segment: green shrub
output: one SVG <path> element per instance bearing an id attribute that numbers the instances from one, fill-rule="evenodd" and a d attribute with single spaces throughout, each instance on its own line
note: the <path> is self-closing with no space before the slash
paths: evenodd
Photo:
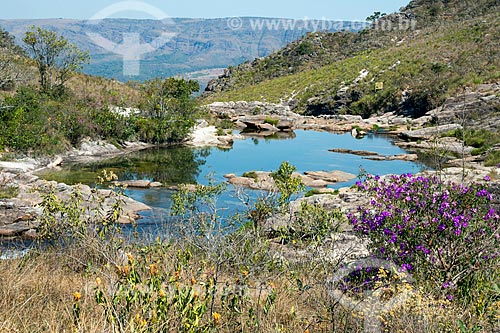
<path id="1" fill-rule="evenodd" d="M 496 166 L 500 165 L 500 151 L 490 151 L 487 155 L 485 161 L 485 165 L 488 166 Z"/>
<path id="2" fill-rule="evenodd" d="M 275 119 L 267 117 L 264 119 L 264 123 L 269 124 L 274 126 L 278 125 L 279 121 L 279 119 Z"/>
<path id="3" fill-rule="evenodd" d="M 303 195 L 305 196 L 303 197 L 311 197 L 315 195 L 323 195 L 323 193 L 317 189 L 311 189 Z M 336 190 L 333 192 L 328 194 L 333 195 L 338 195 L 340 191 Z"/>
<path id="4" fill-rule="evenodd" d="M 256 172 L 254 171 L 249 171 L 251 172 L 247 172 L 243 173 L 242 177 L 246 178 L 250 178 L 256 180 L 258 179 L 258 176 Z"/>

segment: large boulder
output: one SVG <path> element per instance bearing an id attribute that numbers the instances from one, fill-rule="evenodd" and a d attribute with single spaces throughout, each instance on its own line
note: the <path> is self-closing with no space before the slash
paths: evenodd
<path id="1" fill-rule="evenodd" d="M 417 130 L 413 131 L 409 131 L 403 132 L 400 135 L 403 139 L 415 141 L 418 140 L 427 140 L 439 137 L 443 134 L 455 130 L 460 130 L 463 128 L 462 125 L 456 124 L 448 124 L 434 127 L 430 127 Z"/>

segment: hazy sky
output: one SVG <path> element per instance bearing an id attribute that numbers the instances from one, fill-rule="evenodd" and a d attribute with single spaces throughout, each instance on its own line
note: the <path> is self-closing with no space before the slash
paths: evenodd
<path id="1" fill-rule="evenodd" d="M 293 0 L 289 1 L 281 0 L 249 0 L 242 2 L 231 0 L 144 0 L 139 1 L 155 7 L 170 17 L 182 17 L 205 18 L 241 16 L 256 16 L 294 18 L 300 19 L 305 18 L 322 19 L 363 20 L 375 11 L 391 13 L 396 11 L 401 7 L 409 3 L 409 0 L 315 0 L 301 1 Z M 109 6 L 115 4 L 119 4 L 116 8 L 127 8 L 127 3 L 123 1 L 111 0 L 1 0 L 0 19 L 29 18 L 64 18 L 87 19 Z M 128 12 L 122 12 L 112 17 L 152 18 L 148 13 Z"/>

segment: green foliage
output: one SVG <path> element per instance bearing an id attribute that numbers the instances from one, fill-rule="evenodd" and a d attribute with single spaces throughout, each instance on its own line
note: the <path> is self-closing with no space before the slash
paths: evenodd
<path id="1" fill-rule="evenodd" d="M 342 214 L 339 210 L 329 211 L 318 205 L 302 202 L 300 210 L 296 213 L 291 225 L 281 232 L 280 235 L 282 241 L 295 243 L 314 242 L 320 243 L 324 238 L 333 234 L 339 232 L 341 224 L 345 221 Z"/>
<path id="2" fill-rule="evenodd" d="M 64 38 L 51 31 L 33 26 L 27 31 L 23 40 L 26 45 L 26 51 L 30 54 L 37 64 L 40 76 L 40 84 L 43 92 L 57 96 L 61 96 L 64 92 L 64 86 L 66 82 L 74 72 L 81 70 L 83 65 L 89 62 L 89 57 L 88 53 L 80 51 L 76 46 L 70 43 Z"/>
<path id="3" fill-rule="evenodd" d="M 225 189 L 227 185 L 224 182 L 219 184 L 206 186 L 198 185 L 192 190 L 185 186 L 183 187 L 172 196 L 173 204 L 171 209 L 173 214 L 176 215 L 197 214 L 207 205 L 215 200 Z"/>
<path id="4" fill-rule="evenodd" d="M 485 163 L 486 166 L 496 166 L 500 165 L 500 151 L 496 150 L 491 150 L 493 151 L 488 152 L 484 163 Z"/>
<path id="5" fill-rule="evenodd" d="M 157 79 L 146 82 L 143 87 L 144 97 L 141 107 L 147 117 L 155 120 L 154 123 L 150 121 L 142 121 L 141 126 L 146 125 L 144 129 L 145 137 L 149 139 L 152 135 L 152 139 L 147 141 L 159 144 L 161 143 L 180 142 L 186 137 L 193 125 L 199 111 L 193 98 L 192 94 L 200 89 L 198 82 L 193 80 L 188 80 L 173 78 L 169 78 L 164 80 Z"/>
<path id="6" fill-rule="evenodd" d="M 268 117 L 267 117 L 264 119 L 264 123 L 269 124 L 274 126 L 278 125 L 279 121 L 279 119 L 275 119 Z"/>
<path id="7" fill-rule="evenodd" d="M 258 179 L 258 176 L 256 172 L 254 171 L 249 171 L 251 172 L 246 172 L 242 174 L 242 177 L 249 178 L 256 180 Z"/>
<path id="8" fill-rule="evenodd" d="M 7 183 L 5 179 L 0 179 L 0 199 L 8 199 L 17 197 L 19 193 L 19 188 L 10 184 Z"/>
<path id="9" fill-rule="evenodd" d="M 486 154 L 485 164 L 488 166 L 493 166 L 497 165 L 500 161 L 498 157 L 498 152 L 492 148 L 500 142 L 500 136 L 498 133 L 483 129 L 471 129 L 466 131 L 458 130 L 452 131 L 444 135 L 447 136 L 455 137 L 460 140 L 465 140 L 466 145 L 474 147 L 471 153 L 473 156 L 477 156 L 481 155 Z"/>
<path id="10" fill-rule="evenodd" d="M 372 22 L 376 22 L 377 21 L 382 17 L 386 16 L 388 14 L 377 11 L 373 13 L 373 14 L 366 18 L 366 21 Z"/>
<path id="11" fill-rule="evenodd" d="M 229 78 L 221 78 L 222 92 L 206 96 L 206 101 L 262 101 L 279 103 L 283 99 L 292 98 L 298 101 L 297 110 L 306 114 L 325 113 L 349 113 L 368 117 L 375 112 L 399 112 L 409 116 L 418 117 L 442 104 L 448 96 L 456 95 L 465 86 L 473 86 L 480 82 L 496 82 L 500 76 L 497 62 L 499 51 L 495 43 L 500 34 L 498 12 L 498 2 L 486 1 L 472 2 L 449 1 L 438 5 L 448 14 L 457 12 L 453 19 L 434 21 L 441 16 L 427 20 L 431 4 L 421 0 L 411 11 L 418 14 L 416 22 L 423 33 L 416 36 L 412 29 L 388 29 L 368 28 L 359 33 L 338 32 L 309 34 L 299 41 L 267 57 L 233 69 Z M 314 51 L 306 59 L 297 52 L 305 42 L 314 46 Z M 362 69 L 369 71 L 368 77 L 353 84 Z M 384 82 L 384 90 L 374 90 L 374 82 Z M 338 94 L 345 86 L 350 87 L 346 93 Z M 401 41 L 396 46 L 394 41 Z"/>
<path id="12" fill-rule="evenodd" d="M 307 197 L 311 197 L 315 195 L 325 195 L 320 190 L 316 189 L 312 189 L 310 190 L 304 194 L 304 197 L 309 198 Z M 334 191 L 334 192 L 329 195 L 338 195 L 339 191 L 337 190 Z"/>
<path id="13" fill-rule="evenodd" d="M 136 127 L 135 118 L 127 118 L 116 113 L 105 107 L 98 109 L 90 107 L 72 97 L 65 100 L 55 99 L 45 94 L 28 87 L 20 87 L 14 96 L 6 97 L 0 105 L 0 144 L 15 151 L 27 153 L 32 152 L 36 154 L 52 154 L 65 151 L 72 145 L 78 144 L 85 137 L 123 141 L 129 140 L 141 129 Z"/>
<path id="14" fill-rule="evenodd" d="M 307 55 L 315 51 L 314 45 L 310 42 L 306 40 L 305 40 L 298 45 L 297 52 L 300 55 Z"/>
<path id="15" fill-rule="evenodd" d="M 295 193 L 296 194 L 305 189 L 304 185 L 299 177 L 294 177 L 293 174 L 297 168 L 286 161 L 280 165 L 279 169 L 271 174 L 279 191 L 279 196 L 277 199 L 278 204 L 282 207 L 288 207 L 290 201 Z"/>
<path id="16" fill-rule="evenodd" d="M 112 293 L 102 287 L 102 281 L 99 277 L 95 291 L 95 301 L 104 308 L 106 319 L 113 332 L 161 332 L 173 329 L 177 332 L 213 332 L 218 325 L 218 321 L 207 319 L 206 315 L 213 296 L 214 280 L 208 275 L 205 280 L 197 281 L 193 276 L 189 277 L 192 271 L 189 262 L 192 255 L 188 252 L 179 252 L 172 267 L 176 271 L 170 272 L 164 267 L 155 262 L 147 262 L 152 258 L 166 252 L 164 244 L 158 243 L 146 250 L 150 253 L 136 258 L 128 252 L 126 264 L 116 266 L 116 277 L 117 291 Z"/>
<path id="17" fill-rule="evenodd" d="M 40 205 L 43 211 L 40 221 L 40 225 L 38 231 L 41 240 L 56 244 L 62 243 L 65 247 L 69 244 L 87 241 L 89 237 L 99 237 L 102 241 L 119 230 L 118 224 L 122 213 L 123 199 L 121 196 L 124 192 L 119 188 L 113 188 L 116 192 L 111 191 L 106 198 L 96 190 L 92 191 L 89 197 L 84 197 L 78 189 L 74 189 L 69 198 L 65 199 L 57 196 L 54 188 L 51 184 L 47 186 L 49 187 L 40 189 L 42 194 L 43 201 Z M 104 171 L 99 183 L 101 185 L 105 182 L 118 179 L 115 174 Z M 106 199 L 113 201 L 109 211 L 104 211 L 101 205 L 105 198 Z M 84 199 L 88 205 L 83 205 Z"/>

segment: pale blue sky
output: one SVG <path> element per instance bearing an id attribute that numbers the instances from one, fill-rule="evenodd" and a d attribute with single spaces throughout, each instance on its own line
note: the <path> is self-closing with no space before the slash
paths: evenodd
<path id="1" fill-rule="evenodd" d="M 241 16 L 258 16 L 302 19 L 303 18 L 322 19 L 363 20 L 375 11 L 380 11 L 390 13 L 397 11 L 401 7 L 408 4 L 410 0 L 312 0 L 305 1 L 265 0 L 248 0 L 240 3 L 234 0 L 145 0 L 139 0 L 157 8 L 171 17 L 182 17 L 207 18 Z M 0 15 L 0 19 L 32 18 L 60 18 L 89 19 L 106 7 L 121 2 L 118 0 L 2 0 Z M 113 17 L 152 18 L 147 14 L 123 12 Z"/>

